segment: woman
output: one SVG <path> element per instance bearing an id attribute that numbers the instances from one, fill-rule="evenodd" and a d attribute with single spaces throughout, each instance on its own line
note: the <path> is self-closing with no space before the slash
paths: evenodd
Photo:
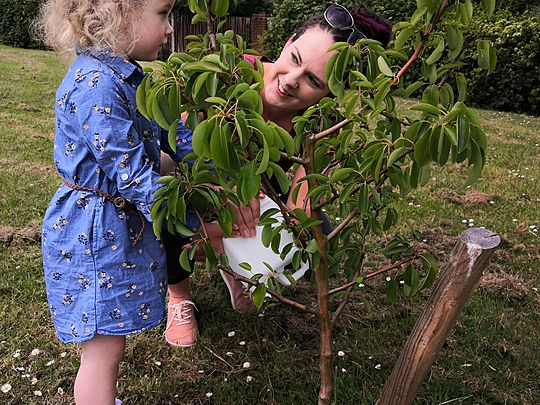
<path id="1" fill-rule="evenodd" d="M 347 42 L 351 44 L 362 38 L 378 39 L 385 47 L 390 40 L 391 28 L 390 24 L 363 5 L 350 11 L 341 5 L 333 4 L 322 13 L 309 18 L 291 37 L 285 45 L 278 59 L 274 62 L 261 57 L 264 68 L 264 88 L 261 94 L 264 107 L 263 117 L 274 122 L 290 132 L 293 127 L 292 119 L 305 109 L 315 104 L 330 92 L 324 74 L 325 65 L 334 53 L 326 50 L 335 42 Z M 189 287 L 189 274 L 178 267 L 178 249 L 174 247 L 178 240 L 166 238 L 165 244 L 169 246 L 169 292 L 170 296 L 168 321 L 165 336 L 167 342 L 174 346 L 186 347 L 194 344 L 198 331 L 196 321 L 193 315 L 193 304 Z M 238 208 L 236 236 L 253 237 L 259 216 L 259 203 L 255 199 L 248 208 Z M 242 284 L 229 275 L 222 273 L 231 295 L 231 302 L 234 309 L 243 312 L 254 308 L 251 298 Z M 208 223 L 205 228 L 218 253 L 223 253 L 222 239 L 223 235 L 218 225 Z M 304 168 L 296 170 L 293 182 L 305 176 Z M 307 192 L 307 185 L 301 188 L 297 201 L 302 201 Z M 291 163 L 280 162 L 285 171 L 290 169 Z"/>

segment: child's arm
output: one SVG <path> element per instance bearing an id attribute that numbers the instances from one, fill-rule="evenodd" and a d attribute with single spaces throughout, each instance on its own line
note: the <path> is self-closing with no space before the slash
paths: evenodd
<path id="1" fill-rule="evenodd" d="M 77 107 L 76 112 L 68 118 L 72 121 L 73 129 L 82 139 L 106 178 L 96 175 L 96 181 L 91 184 L 83 184 L 90 187 L 100 189 L 111 194 L 117 193 L 133 204 L 151 221 L 150 212 L 153 194 L 161 186 L 156 183 L 160 175 L 154 170 L 153 162 L 148 159 L 147 151 L 137 131 L 137 126 L 132 117 L 134 113 L 123 99 L 120 86 L 111 78 L 101 74 L 96 88 L 83 89 L 73 94 L 71 99 Z"/>
<path id="2" fill-rule="evenodd" d="M 186 126 L 184 121 L 180 120 L 178 126 L 176 136 L 176 152 L 173 151 L 169 144 L 168 139 L 168 131 L 162 129 L 161 134 L 161 149 L 171 157 L 174 162 L 180 162 L 185 156 L 193 151 L 192 146 L 192 133 L 190 129 Z"/>

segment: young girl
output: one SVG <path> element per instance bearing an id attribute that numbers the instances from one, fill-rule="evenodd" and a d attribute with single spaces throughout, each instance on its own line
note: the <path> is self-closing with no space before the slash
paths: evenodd
<path id="1" fill-rule="evenodd" d="M 76 52 L 77 57 L 58 89 L 56 97 L 56 134 L 54 144 L 54 162 L 63 182 L 52 199 L 44 218 L 42 239 L 43 259 L 48 300 L 57 336 L 61 341 L 82 343 L 81 361 L 75 383 L 75 400 L 77 404 L 107 405 L 115 403 L 116 384 L 119 366 L 124 353 L 126 335 L 152 328 L 160 324 L 165 316 L 164 301 L 167 289 L 167 279 L 164 248 L 156 238 L 149 223 L 153 193 L 159 188 L 160 146 L 177 162 L 191 150 L 191 132 L 180 125 L 175 155 L 168 145 L 167 134 L 154 123 L 146 120 L 136 109 L 136 90 L 145 74 L 135 60 L 152 62 L 172 31 L 168 18 L 175 0 L 48 0 L 43 7 L 40 21 L 47 43 L 61 52 Z"/>

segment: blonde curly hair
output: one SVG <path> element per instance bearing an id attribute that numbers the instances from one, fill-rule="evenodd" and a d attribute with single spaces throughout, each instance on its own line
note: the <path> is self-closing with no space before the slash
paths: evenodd
<path id="1" fill-rule="evenodd" d="M 77 49 L 94 54 L 107 50 L 111 50 L 122 56 L 126 57 L 133 48 L 136 37 L 136 24 L 142 8 L 149 0 L 48 0 L 40 7 L 40 14 L 34 26 L 35 31 L 45 44 L 62 53 L 71 53 Z"/>

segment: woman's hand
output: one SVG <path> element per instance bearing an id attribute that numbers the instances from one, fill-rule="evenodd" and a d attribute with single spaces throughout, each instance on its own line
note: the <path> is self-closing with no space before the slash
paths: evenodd
<path id="1" fill-rule="evenodd" d="M 234 205 L 236 212 L 236 220 L 233 226 L 233 233 L 232 237 L 240 236 L 245 237 L 252 237 L 256 236 L 256 227 L 259 221 L 260 213 L 260 200 L 266 196 L 261 192 L 257 198 L 251 200 L 248 207 Z"/>

